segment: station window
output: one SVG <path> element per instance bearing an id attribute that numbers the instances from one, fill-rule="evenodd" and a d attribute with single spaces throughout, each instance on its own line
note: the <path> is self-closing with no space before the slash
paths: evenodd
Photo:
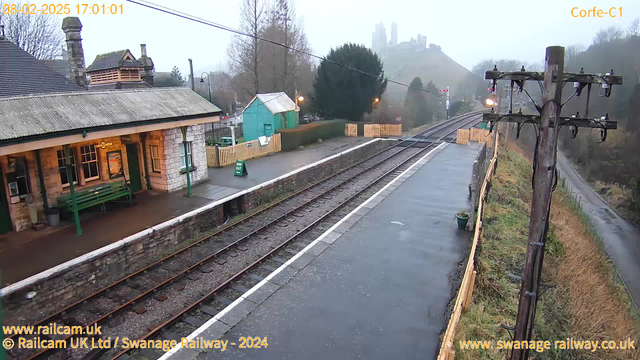
<path id="1" fill-rule="evenodd" d="M 60 176 L 63 187 L 68 186 L 69 184 L 69 179 L 67 174 L 66 165 L 66 158 L 63 150 L 57 150 L 57 154 L 59 169 Z M 77 172 L 75 158 L 75 148 L 70 148 L 70 161 L 73 168 L 72 175 L 74 184 L 77 184 Z"/>
<path id="2" fill-rule="evenodd" d="M 94 144 L 90 145 L 86 145 L 81 147 L 81 154 L 82 168 L 85 180 L 85 181 L 89 181 L 99 179 L 99 171 L 97 153 Z"/>
<path id="3" fill-rule="evenodd" d="M 160 169 L 161 163 L 159 153 L 159 149 L 157 145 L 150 145 L 151 163 L 153 172 L 161 172 L 161 167 Z M 179 145 L 182 146 L 183 148 L 183 145 Z"/>
<path id="4" fill-rule="evenodd" d="M 30 193 L 30 187 L 28 175 L 28 171 L 26 161 L 24 157 L 17 158 L 16 171 L 16 180 L 18 184 L 19 195 L 22 195 Z"/>
<path id="5" fill-rule="evenodd" d="M 185 157 L 185 148 L 184 143 L 180 143 L 182 144 L 179 144 L 179 153 L 181 168 L 181 170 L 186 170 Z M 189 158 L 189 168 L 191 169 L 194 167 L 193 162 L 191 143 L 192 142 L 187 142 L 187 154 Z"/>
<path id="6" fill-rule="evenodd" d="M 10 196 L 20 196 L 28 194 L 31 192 L 26 158 L 22 157 L 9 157 L 9 166 L 10 172 L 6 175 L 9 182 L 8 187 L 9 185 Z"/>

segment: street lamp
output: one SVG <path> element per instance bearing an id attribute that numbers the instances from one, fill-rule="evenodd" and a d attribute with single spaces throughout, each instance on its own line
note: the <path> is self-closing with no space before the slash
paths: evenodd
<path id="1" fill-rule="evenodd" d="M 375 98 L 374 99 L 372 109 L 372 124 L 375 123 L 375 107 L 380 101 L 381 100 L 377 97 Z"/>
<path id="2" fill-rule="evenodd" d="M 206 74 L 207 76 L 208 82 L 208 86 L 209 102 L 211 103 L 212 101 L 211 86 L 209 74 L 208 72 L 203 72 L 201 75 L 200 83 L 204 83 L 204 79 L 203 75 Z"/>
<path id="3" fill-rule="evenodd" d="M 296 98 L 296 106 L 297 106 L 299 102 L 303 102 L 305 98 L 304 97 L 303 95 L 298 95 Z"/>

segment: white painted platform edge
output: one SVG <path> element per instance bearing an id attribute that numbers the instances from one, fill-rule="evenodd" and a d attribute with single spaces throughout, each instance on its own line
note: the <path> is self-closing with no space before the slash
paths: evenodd
<path id="1" fill-rule="evenodd" d="M 110 251 L 123 247 L 129 243 L 133 242 L 140 238 L 149 234 L 172 226 L 233 199 L 259 189 L 296 174 L 307 169 L 314 167 L 358 149 L 377 141 L 382 141 L 387 139 L 376 138 L 364 143 L 305 166 L 247 189 L 238 192 L 219 200 L 213 202 L 174 218 L 161 223 L 100 248 L 43 271 L 30 277 L 0 289 L 0 297 L 4 297 L 25 287 L 27 287 L 41 280 L 48 278 L 69 268 L 90 260 Z"/>
<path id="2" fill-rule="evenodd" d="M 423 160 L 437 150 L 449 143 L 443 142 L 435 148 L 431 150 L 408 168 L 398 175 L 390 182 L 336 223 L 303 249 L 254 286 L 212 318 L 193 332 L 186 338 L 193 340 L 227 313 L 253 293 L 260 289 L 266 283 L 281 272 L 297 259 L 307 252 L 314 246 L 354 214 L 384 191 L 401 177 L 406 174 L 418 165 L 424 165 Z M 166 360 L 179 351 L 182 347 L 177 345 L 161 356 L 158 360 Z"/>

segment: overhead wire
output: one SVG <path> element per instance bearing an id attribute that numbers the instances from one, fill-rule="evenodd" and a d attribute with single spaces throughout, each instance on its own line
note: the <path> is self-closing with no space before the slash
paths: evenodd
<path id="1" fill-rule="evenodd" d="M 241 31 L 215 22 L 197 17 L 183 12 L 150 2 L 142 0 L 125 0 L 128 2 L 135 4 L 181 18 L 192 21 L 243 36 L 249 37 L 294 51 L 299 53 L 343 68 L 352 71 L 360 73 L 360 74 L 373 77 L 377 79 L 381 77 L 374 74 L 328 59 L 323 56 L 316 55 L 307 51 L 295 48 L 285 44 Z M 387 82 L 409 88 L 409 85 L 392 79 L 386 78 Z M 439 96 L 447 96 L 439 92 L 435 92 L 422 88 L 421 91 Z M 451 98 L 464 99 L 463 97 L 449 96 Z"/>

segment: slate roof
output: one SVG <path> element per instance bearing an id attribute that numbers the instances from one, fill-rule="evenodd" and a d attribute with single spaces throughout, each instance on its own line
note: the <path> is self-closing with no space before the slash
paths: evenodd
<path id="1" fill-rule="evenodd" d="M 174 87 L 172 88 L 157 88 L 141 90 L 126 90 L 95 92 L 87 91 L 71 93 L 5 98 L 0 98 L 0 145 L 14 142 L 18 139 L 25 140 L 29 137 L 41 135 L 60 136 L 98 128 L 132 127 L 156 120 L 171 121 L 187 117 L 202 117 L 220 114 L 221 110 L 188 88 Z"/>
<path id="2" fill-rule="evenodd" d="M 37 59 L 8 40 L 0 40 L 0 97 L 19 96 L 23 95 L 49 93 L 59 92 L 82 91 L 83 89 L 74 82 L 59 74 L 48 66 L 43 62 Z"/>
<path id="3" fill-rule="evenodd" d="M 71 79 L 71 72 L 70 63 L 68 60 L 60 59 L 53 59 L 51 60 L 39 60 L 44 63 L 50 68 L 59 74 L 64 75 L 67 79 Z"/>
<path id="4" fill-rule="evenodd" d="M 88 72 L 111 69 L 122 67 L 143 67 L 143 64 L 136 60 L 123 60 L 124 55 L 131 52 L 127 49 L 126 49 L 98 55 L 90 66 L 85 70 Z"/>
<path id="5" fill-rule="evenodd" d="M 251 105 L 256 98 L 260 100 L 271 113 L 274 114 L 291 111 L 297 111 L 296 106 L 294 101 L 289 98 L 285 92 L 276 92 L 278 93 L 273 93 L 257 94 L 248 104 L 243 111 Z"/>

